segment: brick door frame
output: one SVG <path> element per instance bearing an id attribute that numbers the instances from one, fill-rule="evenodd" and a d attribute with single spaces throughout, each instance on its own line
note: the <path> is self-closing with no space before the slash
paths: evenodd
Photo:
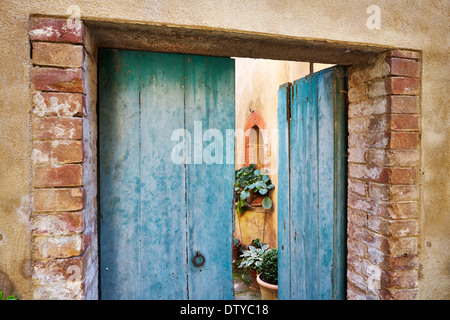
<path id="1" fill-rule="evenodd" d="M 309 55 L 314 56 L 322 49 L 330 54 L 329 60 L 316 62 L 341 63 L 348 64 L 348 143 L 347 266 L 347 299 L 417 299 L 419 270 L 419 237 L 420 107 L 420 53 L 415 51 L 358 46 L 349 44 L 307 40 L 275 39 L 268 45 L 300 43 L 298 52 L 294 48 L 290 51 L 307 61 Z M 33 297 L 37 299 L 98 299 L 97 165 L 97 140 L 96 89 L 97 47 L 103 45 L 100 38 L 113 42 L 118 30 L 105 22 L 83 22 L 70 26 L 65 19 L 46 17 L 30 17 L 31 64 L 32 125 L 33 197 L 32 225 L 33 245 L 32 265 Z M 172 43 L 159 35 L 151 48 L 145 47 L 149 42 L 130 36 L 126 25 L 121 24 L 122 36 L 127 41 L 113 43 L 111 47 L 159 51 L 163 48 L 170 52 L 202 54 L 211 54 L 223 52 L 210 43 L 206 46 L 182 43 Z M 234 56 L 251 56 L 258 48 L 240 49 L 237 38 L 248 41 L 248 34 L 234 34 L 225 55 Z M 100 37 L 94 31 L 106 29 Z M 275 54 L 259 58 L 278 58 Z M 219 31 L 220 36 L 227 36 L 228 32 Z M 280 56 L 292 60 L 287 54 Z M 209 40 L 207 32 L 202 36 Z"/>

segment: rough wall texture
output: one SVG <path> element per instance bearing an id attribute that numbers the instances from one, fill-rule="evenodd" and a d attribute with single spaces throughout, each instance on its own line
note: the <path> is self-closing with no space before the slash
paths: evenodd
<path id="1" fill-rule="evenodd" d="M 419 260 L 419 167 L 419 144 L 420 136 L 419 95 L 420 55 L 416 52 L 395 50 L 364 62 L 351 66 L 348 70 L 349 89 L 348 94 L 349 103 L 348 110 L 349 151 L 348 180 L 348 265 L 347 274 L 349 299 L 414 299 L 418 298 Z"/>
<path id="2" fill-rule="evenodd" d="M 63 0 L 21 1 L 5 0 L 0 3 L 0 23 L 2 27 L 0 53 L 1 83 L 0 144 L 0 285 L 24 299 L 33 298 L 31 275 L 31 230 L 30 219 L 32 208 L 33 141 L 31 116 L 32 94 L 30 87 L 32 71 L 29 35 L 29 17 L 36 14 L 67 17 L 74 12 L 72 5 L 80 9 L 82 19 L 128 23 L 180 26 L 187 28 L 218 30 L 249 34 L 270 34 L 274 37 L 326 40 L 330 43 L 346 44 L 350 48 L 355 44 L 365 44 L 421 50 L 421 71 L 422 75 L 420 105 L 421 116 L 420 159 L 421 192 L 418 200 L 420 223 L 417 240 L 420 251 L 420 268 L 418 286 L 418 298 L 449 299 L 450 281 L 448 268 L 450 247 L 448 232 L 450 226 L 449 211 L 450 191 L 448 175 L 450 168 L 449 159 L 450 131 L 448 127 L 450 122 L 448 110 L 449 98 L 445 93 L 449 85 L 448 42 L 450 4 L 444 0 L 413 2 L 406 0 L 390 0 L 376 1 L 380 9 L 381 29 L 369 29 L 366 25 L 368 15 L 366 11 L 373 1 L 346 2 L 314 1 L 209 1 L 207 6 L 200 0 L 186 2 L 179 0 L 163 1 L 157 0 L 140 3 L 128 0 L 123 1 Z M 69 73 L 64 76 L 70 77 L 77 76 Z"/>
<path id="3" fill-rule="evenodd" d="M 95 52 L 89 52 L 84 45 L 85 34 L 81 22 L 69 26 L 64 19 L 32 18 L 30 22 L 30 37 L 32 49 L 32 90 L 33 102 L 32 106 L 33 166 L 33 208 L 31 217 L 33 234 L 33 299 L 87 299 L 96 297 L 97 277 L 95 258 L 96 242 L 96 132 L 95 91 L 96 85 Z"/>

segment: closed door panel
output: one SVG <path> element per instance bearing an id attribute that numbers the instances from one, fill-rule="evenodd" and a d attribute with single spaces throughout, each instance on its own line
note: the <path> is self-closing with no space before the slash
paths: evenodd
<path id="1" fill-rule="evenodd" d="M 100 51 L 99 90 L 100 251 L 101 299 L 233 299 L 231 264 L 232 205 L 234 170 L 234 163 L 211 163 L 208 156 L 209 134 L 215 132 L 225 137 L 227 129 L 234 129 L 234 60 L 223 58 L 104 49 Z M 213 155 L 226 152 L 226 143 L 215 145 Z M 195 266 L 192 261 L 202 262 L 202 258 L 193 259 L 198 252 L 203 258 L 203 265 Z M 199 152 L 207 157 L 207 161 L 199 160 Z"/>

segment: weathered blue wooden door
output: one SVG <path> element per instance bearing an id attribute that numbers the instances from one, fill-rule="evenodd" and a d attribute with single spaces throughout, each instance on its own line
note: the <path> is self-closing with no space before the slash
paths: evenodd
<path id="1" fill-rule="evenodd" d="M 279 299 L 344 299 L 346 271 L 345 264 L 345 242 L 346 164 L 345 107 L 342 90 L 345 90 L 344 71 L 343 67 L 336 66 L 313 74 L 294 82 L 281 85 L 278 94 L 279 155 L 278 220 L 279 276 Z"/>
<path id="2" fill-rule="evenodd" d="M 226 160 L 226 151 L 231 152 L 234 160 L 234 138 L 224 142 L 227 129 L 234 130 L 235 112 L 234 59 L 224 58 L 106 49 L 102 49 L 99 54 L 99 142 L 100 286 L 102 299 L 233 299 L 233 285 L 231 265 L 232 205 L 234 178 L 234 163 Z"/>

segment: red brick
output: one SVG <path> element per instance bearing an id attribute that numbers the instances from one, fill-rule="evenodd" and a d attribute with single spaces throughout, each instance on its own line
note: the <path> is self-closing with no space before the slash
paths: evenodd
<path id="1" fill-rule="evenodd" d="M 390 132 L 380 131 L 381 132 L 360 133 L 354 132 L 350 132 L 348 136 L 348 144 L 350 148 L 354 147 L 355 148 L 364 148 L 368 147 L 373 148 L 384 148 L 388 147 L 390 139 Z"/>
<path id="2" fill-rule="evenodd" d="M 383 201 L 390 201 L 394 202 L 405 201 L 413 201 L 418 199 L 418 190 L 416 186 L 412 185 L 389 185 L 385 184 L 369 183 L 368 194 L 371 199 Z"/>
<path id="3" fill-rule="evenodd" d="M 388 52 L 388 56 L 392 57 L 396 57 L 410 59 L 416 59 L 416 60 L 420 58 L 420 53 L 416 51 L 403 50 L 399 49 L 394 49 L 396 50 L 390 50 L 392 51 Z"/>
<path id="4" fill-rule="evenodd" d="M 389 234 L 394 237 L 402 237 L 417 236 L 419 233 L 419 227 L 418 222 L 415 218 L 414 220 L 399 220 L 391 221 L 389 225 Z"/>
<path id="5" fill-rule="evenodd" d="M 357 240 L 363 242 L 364 244 L 368 244 L 363 240 L 366 238 L 366 234 L 367 230 L 365 227 L 362 227 L 352 223 L 347 223 L 347 234 L 349 238 Z"/>
<path id="6" fill-rule="evenodd" d="M 35 261 L 33 267 L 33 280 L 46 283 L 51 282 L 55 282 L 76 280 L 80 280 L 83 272 L 83 266 L 84 264 L 83 257 L 73 257 L 71 258 L 61 259 L 41 261 Z"/>
<path id="7" fill-rule="evenodd" d="M 418 131 L 419 129 L 419 116 L 415 115 L 407 114 L 394 114 L 390 116 L 391 124 L 391 129 L 394 130 L 411 130 Z"/>
<path id="8" fill-rule="evenodd" d="M 368 123 L 368 118 L 366 117 L 360 117 L 356 118 L 352 118 L 348 120 L 348 130 L 352 132 L 365 132 L 367 131 Z"/>
<path id="9" fill-rule="evenodd" d="M 63 236 L 36 236 L 34 239 L 34 258 L 38 260 L 45 259 L 55 259 L 68 258 L 78 256 L 82 253 L 82 235 L 76 234 L 77 235 Z"/>
<path id="10" fill-rule="evenodd" d="M 414 60 L 405 59 L 394 57 L 388 59 L 388 62 L 390 66 L 390 71 L 391 75 L 410 77 L 418 77 L 419 75 L 419 62 Z"/>
<path id="11" fill-rule="evenodd" d="M 359 148 L 348 148 L 348 156 L 349 154 L 348 160 L 349 162 L 358 163 L 364 163 L 366 162 L 365 153 L 365 149 L 361 147 Z"/>
<path id="12" fill-rule="evenodd" d="M 74 25 L 73 29 L 67 22 L 68 19 L 40 18 L 32 18 L 30 21 L 30 29 L 29 34 L 31 40 L 58 42 L 83 43 L 83 26 L 81 22 L 77 24 L 72 21 L 70 22 Z"/>
<path id="13" fill-rule="evenodd" d="M 368 97 L 372 98 L 383 97 L 387 95 L 384 77 L 380 79 L 372 80 L 367 83 L 368 87 Z"/>
<path id="14" fill-rule="evenodd" d="M 83 115 L 83 107 L 85 102 L 84 95 L 79 93 L 70 93 L 48 92 L 37 92 L 33 94 L 33 111 L 34 115 L 42 117 L 47 116 L 62 116 L 75 117 Z"/>
<path id="15" fill-rule="evenodd" d="M 363 261 L 362 257 L 359 256 L 355 254 L 349 254 L 347 257 L 347 267 L 351 267 L 353 269 L 358 272 L 361 272 L 362 263 Z"/>
<path id="16" fill-rule="evenodd" d="M 374 183 L 370 182 L 368 188 L 368 194 L 371 199 L 379 201 L 389 201 L 390 199 L 390 192 L 389 185 Z"/>
<path id="17" fill-rule="evenodd" d="M 393 271 L 408 270 L 419 269 L 420 265 L 419 262 L 418 255 L 406 255 L 408 256 L 390 257 L 389 258 L 389 264 L 387 268 L 388 269 Z"/>
<path id="18" fill-rule="evenodd" d="M 388 159 L 388 165 L 391 166 L 398 166 L 411 167 L 416 165 L 419 161 L 419 155 L 417 150 L 389 150 L 387 151 Z"/>
<path id="19" fill-rule="evenodd" d="M 365 156 L 367 163 L 367 164 L 380 167 L 386 166 L 388 162 L 388 155 L 385 149 L 375 149 L 369 148 L 371 149 L 367 149 Z"/>
<path id="20" fill-rule="evenodd" d="M 391 201 L 413 201 L 418 200 L 419 192 L 418 193 L 418 188 L 417 186 L 407 185 L 391 185 L 390 188 L 390 195 Z"/>
<path id="21" fill-rule="evenodd" d="M 350 103 L 348 107 L 349 111 L 348 112 L 348 118 L 368 116 L 375 114 L 385 114 L 388 110 L 388 102 L 387 97 L 378 97 L 373 99 L 361 101 L 355 101 L 354 103 Z"/>
<path id="22" fill-rule="evenodd" d="M 418 272 L 415 270 L 408 270 L 406 271 L 383 272 L 381 278 L 381 285 L 384 287 L 394 289 L 412 289 L 417 288 L 418 284 Z"/>
<path id="23" fill-rule="evenodd" d="M 67 69 L 49 68 L 45 67 L 41 68 L 35 67 L 33 69 L 32 80 L 33 86 L 35 90 L 46 91 L 70 92 L 77 93 L 83 93 L 82 74 L 82 69 Z"/>
<path id="24" fill-rule="evenodd" d="M 371 116 L 369 121 L 368 128 L 369 132 L 374 133 L 372 132 L 377 132 L 389 130 L 390 128 L 390 124 L 389 126 L 391 116 L 388 114 L 382 114 L 380 115 L 375 115 Z"/>
<path id="25" fill-rule="evenodd" d="M 411 168 L 404 168 L 374 167 L 363 164 L 349 163 L 348 166 L 348 176 L 352 178 L 388 184 L 411 184 L 415 183 L 416 174 L 415 169 Z"/>
<path id="26" fill-rule="evenodd" d="M 392 132 L 391 134 L 390 147 L 391 149 L 408 150 L 415 150 L 418 146 L 419 138 L 418 133 L 412 132 Z"/>
<path id="27" fill-rule="evenodd" d="M 366 243 L 369 247 L 374 248 L 387 253 L 389 249 L 389 238 L 385 236 L 372 231 L 368 229 L 367 229 L 365 233 L 365 237 L 362 240 L 362 242 Z"/>
<path id="28" fill-rule="evenodd" d="M 83 57 L 83 50 L 84 50 L 82 45 L 75 45 L 63 43 L 39 42 L 33 42 L 32 47 L 32 60 L 34 65 L 46 66 L 50 66 L 80 68 L 82 67 Z"/>
<path id="29" fill-rule="evenodd" d="M 366 193 L 366 184 L 365 182 L 353 179 L 348 179 L 348 189 L 349 191 L 357 193 L 364 196 Z"/>
<path id="30" fill-rule="evenodd" d="M 54 117 L 50 118 L 33 118 L 33 138 L 37 140 L 51 139 L 55 139 L 80 140 L 82 137 L 82 118 L 63 118 Z"/>
<path id="31" fill-rule="evenodd" d="M 417 300 L 418 296 L 418 289 L 408 289 L 404 290 L 388 289 L 382 288 L 382 290 L 380 290 L 380 295 L 381 299 L 386 300 Z"/>
<path id="32" fill-rule="evenodd" d="M 416 237 L 404 237 L 400 238 L 390 238 L 389 243 L 389 252 L 391 256 L 395 257 L 413 255 L 413 256 L 417 255 L 418 251 L 418 242 Z"/>
<path id="33" fill-rule="evenodd" d="M 388 99 L 388 108 L 391 113 L 418 113 L 419 111 L 419 106 L 418 97 L 416 96 L 397 96 L 393 95 L 395 96 L 389 96 Z"/>
<path id="34" fill-rule="evenodd" d="M 63 299 L 72 300 L 82 300 L 84 297 L 84 282 L 80 281 L 72 281 L 60 282 L 57 284 L 50 285 L 49 283 L 36 281 L 33 285 L 33 300 L 59 300 Z"/>
<path id="35" fill-rule="evenodd" d="M 83 188 L 60 188 L 56 189 L 36 189 L 34 192 L 34 211 L 78 211 L 83 209 L 84 203 L 84 195 Z"/>
<path id="36" fill-rule="evenodd" d="M 389 219 L 417 219 L 419 214 L 418 213 L 418 202 L 401 202 L 397 203 L 391 202 L 386 206 L 380 205 L 379 208 L 382 216 Z"/>
<path id="37" fill-rule="evenodd" d="M 63 212 L 59 213 L 41 213 L 33 215 L 33 220 L 34 234 L 39 235 L 65 235 L 73 233 L 81 233 L 83 230 L 83 219 L 82 212 Z"/>
<path id="38" fill-rule="evenodd" d="M 73 140 L 57 140 L 53 141 L 33 141 L 33 161 L 36 163 L 78 163 L 82 162 L 82 142 Z"/>
<path id="39" fill-rule="evenodd" d="M 350 86 L 348 90 L 348 98 L 350 103 L 357 103 L 366 99 L 367 99 L 367 86 L 364 82 L 359 84 L 355 84 Z"/>
<path id="40" fill-rule="evenodd" d="M 355 255 L 362 258 L 365 258 L 367 254 L 367 245 L 362 243 L 362 242 L 355 240 L 356 239 L 347 238 L 347 243 L 348 255 L 350 256 Z"/>
<path id="41" fill-rule="evenodd" d="M 51 187 L 61 187 L 82 186 L 82 164 L 66 164 L 57 166 L 51 165 L 35 166 L 34 171 L 33 183 L 33 187 L 42 187 L 46 188 Z"/>
<path id="42" fill-rule="evenodd" d="M 374 204 L 372 200 L 360 195 L 356 194 L 352 192 L 348 192 L 347 202 L 349 207 L 359 210 L 367 212 L 369 212 L 374 209 Z"/>
<path id="43" fill-rule="evenodd" d="M 388 237 L 401 237 L 414 236 L 418 235 L 418 224 L 417 220 L 392 220 L 381 217 L 370 215 L 367 220 L 367 226 L 369 229 Z"/>
<path id="44" fill-rule="evenodd" d="M 351 283 L 357 287 L 359 289 L 365 292 L 367 288 L 367 279 L 361 275 L 348 268 L 347 271 L 347 281 Z"/>
<path id="45" fill-rule="evenodd" d="M 348 175 L 349 177 L 358 179 L 367 180 L 378 181 L 383 170 L 383 168 L 377 167 L 371 167 L 364 164 L 359 164 L 349 163 L 348 168 Z"/>
<path id="46" fill-rule="evenodd" d="M 415 169 L 409 168 L 383 168 L 382 172 L 379 175 L 378 179 L 374 180 L 377 182 L 393 184 L 414 184 L 416 180 L 416 173 Z"/>
<path id="47" fill-rule="evenodd" d="M 390 77 L 385 80 L 386 90 L 387 94 L 414 95 L 419 95 L 419 88 L 420 82 L 418 78 L 395 77 Z"/>
<path id="48" fill-rule="evenodd" d="M 348 207 L 347 215 L 347 219 L 349 223 L 353 223 L 355 225 L 362 227 L 366 225 L 367 217 L 367 213 L 355 209 L 350 207 Z"/>

